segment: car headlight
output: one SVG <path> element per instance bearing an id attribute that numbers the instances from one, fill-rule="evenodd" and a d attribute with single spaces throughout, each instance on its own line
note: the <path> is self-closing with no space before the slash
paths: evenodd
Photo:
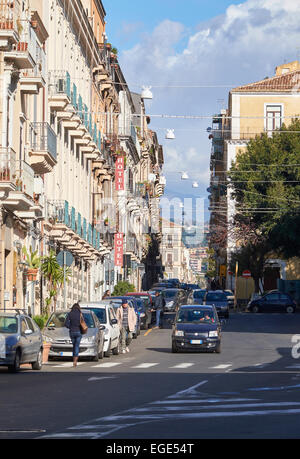
<path id="1" fill-rule="evenodd" d="M 183 337 L 184 335 L 184 331 L 178 330 L 175 331 L 175 336 L 179 337 Z"/>
<path id="2" fill-rule="evenodd" d="M 94 343 L 96 339 L 96 337 L 94 336 L 90 337 L 83 337 L 82 339 L 82 343 L 86 343 L 86 344 L 90 343 Z"/>
<path id="3" fill-rule="evenodd" d="M 211 338 L 218 337 L 219 335 L 218 336 L 218 331 L 210 331 L 209 334 L 210 339 Z"/>

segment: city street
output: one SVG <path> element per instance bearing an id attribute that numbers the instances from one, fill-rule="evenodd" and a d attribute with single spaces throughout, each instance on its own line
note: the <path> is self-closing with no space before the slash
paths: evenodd
<path id="1" fill-rule="evenodd" d="M 257 438 L 299 438 L 300 394 L 300 362 L 297 358 L 297 347 L 292 351 L 292 338 L 300 331 L 300 314 L 266 314 L 256 315 L 234 312 L 223 328 L 222 354 L 171 353 L 171 328 L 166 317 L 165 323 L 167 328 L 142 332 L 140 337 L 132 342 L 130 354 L 110 357 L 98 362 L 81 362 L 77 369 L 73 369 L 70 361 L 55 361 L 47 363 L 39 373 L 26 368 L 16 375 L 8 374 L 4 368 L 0 368 L 0 438 L 35 438 L 142 439 Z"/>

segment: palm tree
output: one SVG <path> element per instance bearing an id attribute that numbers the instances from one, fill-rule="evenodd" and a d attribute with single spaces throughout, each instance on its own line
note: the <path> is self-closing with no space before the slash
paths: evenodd
<path id="1" fill-rule="evenodd" d="M 56 310 L 57 294 L 60 289 L 64 283 L 65 278 L 67 282 L 71 275 L 71 269 L 66 269 L 64 278 L 64 269 L 59 264 L 57 260 L 55 251 L 51 249 L 49 255 L 42 258 L 42 262 L 41 269 L 43 276 L 48 280 L 49 284 L 49 296 L 46 300 L 46 313 L 49 314 L 49 310 L 52 299 L 54 300 L 54 311 Z"/>

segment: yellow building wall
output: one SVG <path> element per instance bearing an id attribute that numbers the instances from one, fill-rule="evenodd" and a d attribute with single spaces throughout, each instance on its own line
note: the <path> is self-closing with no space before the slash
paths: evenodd
<path id="1" fill-rule="evenodd" d="M 247 138 L 245 134 L 249 134 L 248 138 L 252 138 L 261 133 L 264 132 L 265 126 L 265 122 L 264 118 L 265 114 L 265 104 L 270 105 L 276 105 L 283 104 L 284 116 L 283 122 L 288 126 L 292 121 L 291 117 L 300 117 L 300 94 L 283 96 L 285 95 L 271 95 L 263 94 L 258 96 L 252 95 L 240 95 L 240 128 L 241 138 Z M 254 117 L 252 118 L 246 118 L 248 117 Z"/>

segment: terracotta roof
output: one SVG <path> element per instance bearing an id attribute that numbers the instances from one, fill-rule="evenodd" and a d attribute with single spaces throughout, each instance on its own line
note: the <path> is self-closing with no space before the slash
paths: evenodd
<path id="1" fill-rule="evenodd" d="M 300 70 L 290 72 L 282 75 L 264 79 L 258 82 L 253 83 L 238 87 L 231 90 L 232 93 L 237 92 L 288 92 L 288 93 L 292 92 L 299 93 L 300 91 Z"/>

